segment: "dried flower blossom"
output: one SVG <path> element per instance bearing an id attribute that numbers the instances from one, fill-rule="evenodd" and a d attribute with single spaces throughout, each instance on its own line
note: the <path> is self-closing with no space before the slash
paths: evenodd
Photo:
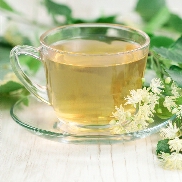
<path id="1" fill-rule="evenodd" d="M 177 127 L 175 122 L 173 125 L 172 122 L 169 122 L 169 124 L 167 128 L 162 129 L 160 133 L 163 138 L 169 140 L 168 143 L 169 146 L 167 146 L 165 147 L 169 147 L 170 151 L 169 153 L 159 152 L 161 153 L 157 155 L 160 157 L 163 167 L 169 169 L 175 169 L 182 170 L 182 154 L 179 152 L 182 151 L 182 139 L 180 139 L 181 135 L 180 128 Z"/>
<path id="2" fill-rule="evenodd" d="M 112 128 L 111 133 L 114 134 L 121 134 L 126 133 L 126 132 L 125 128 L 120 125 L 117 124 Z"/>
<path id="3" fill-rule="evenodd" d="M 159 78 L 155 78 L 151 80 L 151 82 L 150 86 L 153 93 L 160 94 L 162 92 L 162 88 L 164 88 L 164 86 L 162 82 Z"/>
<path id="4" fill-rule="evenodd" d="M 177 119 L 182 119 L 182 105 L 177 104 L 181 99 L 181 89 L 177 87 L 174 81 L 171 85 L 171 79 L 167 77 L 164 83 L 171 87 L 171 91 L 170 96 L 163 95 L 163 88 L 165 88 L 162 81 L 156 78 L 151 81 L 150 87 L 146 88 L 145 86 L 143 89 L 131 90 L 129 95 L 125 98 L 126 102 L 125 105 L 131 105 L 136 109 L 136 113 L 132 114 L 123 108 L 122 104 L 120 107 L 115 107 L 116 111 L 112 113 L 114 119 L 112 119 L 110 123 L 112 126 L 111 132 L 114 134 L 121 134 L 131 132 L 133 132 L 144 129 L 151 123 L 154 122 L 154 114 L 157 110 L 157 114 L 163 114 L 162 106 L 160 109 L 160 104 L 163 104 L 164 107 L 168 109 L 171 114 L 176 114 Z M 165 168 L 170 169 L 182 169 L 182 153 L 181 155 L 182 147 L 182 140 L 181 138 L 182 134 L 181 130 L 176 124 L 171 122 L 173 121 L 169 121 L 168 127 L 161 129 L 160 134 L 163 139 L 167 139 L 162 142 L 162 145 L 165 145 L 166 148 L 169 148 L 169 153 L 164 153 L 161 149 L 161 143 L 158 149 L 158 154 L 162 163 Z M 159 102 L 160 98 L 164 98 L 164 102 L 162 103 Z M 159 107 L 155 106 L 159 103 Z"/>
<path id="5" fill-rule="evenodd" d="M 174 152 L 171 154 L 162 152 L 159 156 L 163 166 L 164 166 L 164 168 L 168 169 L 172 169 L 170 170 L 175 169 L 182 170 L 182 154 L 180 153 Z"/>
<path id="6" fill-rule="evenodd" d="M 166 107 L 171 113 L 172 111 L 172 109 L 178 106 L 176 105 L 175 101 L 175 97 L 173 96 L 166 96 L 164 102 L 163 103 L 164 107 Z"/>
<path id="7" fill-rule="evenodd" d="M 181 150 L 182 152 L 182 139 L 180 139 L 177 137 L 176 136 L 173 140 L 169 140 L 168 145 L 169 143 L 169 149 L 170 147 L 171 151 L 175 151 L 179 153 Z"/>
<path id="8" fill-rule="evenodd" d="M 177 109 L 175 115 L 176 113 L 177 118 L 178 118 L 182 119 L 182 105 L 180 105 L 175 109 Z M 173 112 L 174 112 L 174 111 L 173 110 Z"/>
<path id="9" fill-rule="evenodd" d="M 137 104 L 139 104 L 140 105 L 146 103 L 144 104 L 148 104 L 155 103 L 156 105 L 156 101 L 158 102 L 159 97 L 155 94 L 148 91 L 150 91 L 150 87 L 148 90 L 145 86 L 143 89 L 132 90 L 130 91 L 130 95 L 125 98 L 126 101 L 128 101 L 124 104 L 127 105 L 129 104 L 134 105 L 135 109 Z"/>
<path id="10" fill-rule="evenodd" d="M 136 113 L 132 115 L 130 112 L 126 111 L 122 105 L 118 108 L 119 107 L 115 107 L 116 111 L 112 113 L 114 118 L 116 119 L 116 124 L 122 126 L 122 131 L 120 127 L 117 131 L 115 127 L 114 130 L 118 133 L 119 131 L 123 132 L 125 129 L 125 132 L 132 132 L 146 128 L 149 124 L 149 123 L 153 122 L 152 116 L 153 118 L 155 111 L 155 107 L 159 102 L 159 96 L 160 92 L 162 92 L 161 88 L 163 88 L 163 85 L 160 79 L 154 79 L 153 81 L 152 79 L 151 87 L 147 88 L 145 87 L 142 89 L 132 90 L 130 91 L 130 95 L 125 98 L 126 102 L 125 105 L 132 105 L 137 109 Z M 113 123 L 113 122 L 114 121 L 110 122 Z"/>
<path id="11" fill-rule="evenodd" d="M 125 105 L 130 104 L 134 105 L 135 109 L 138 102 L 139 104 L 142 100 L 142 96 L 143 94 L 142 89 L 138 89 L 136 90 L 131 90 L 130 93 L 131 96 L 128 96 L 124 99 L 128 101 L 126 102 Z"/>
<path id="12" fill-rule="evenodd" d="M 119 108 L 116 106 L 115 108 L 116 110 L 117 111 L 112 113 L 115 118 L 118 122 L 119 123 L 121 124 L 126 123 L 129 118 L 128 116 L 132 116 L 131 115 L 129 111 L 125 111 L 122 105 L 121 104 Z"/>
<path id="13" fill-rule="evenodd" d="M 173 82 L 171 85 L 171 92 L 175 98 L 176 98 L 180 97 L 180 93 L 181 89 L 177 87 L 175 83 Z"/>
<path id="14" fill-rule="evenodd" d="M 160 135 L 161 135 L 163 139 L 174 139 L 174 138 L 179 136 L 180 130 L 176 125 L 176 123 L 172 124 L 171 120 L 168 125 L 169 126 L 160 130 Z"/>

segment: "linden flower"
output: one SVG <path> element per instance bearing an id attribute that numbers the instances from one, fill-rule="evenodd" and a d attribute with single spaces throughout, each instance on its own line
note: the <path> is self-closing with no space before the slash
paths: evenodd
<path id="1" fill-rule="evenodd" d="M 173 111 L 171 110 L 177 106 L 175 102 L 174 103 L 175 98 L 172 96 L 166 96 L 164 102 L 163 103 L 164 107 L 165 107 L 171 112 Z"/>
<path id="2" fill-rule="evenodd" d="M 168 127 L 166 128 L 161 129 L 160 131 L 160 135 L 161 135 L 163 139 L 174 139 L 174 138 L 179 136 L 180 132 L 180 130 L 181 129 L 177 128 L 176 123 L 172 124 L 172 123 L 170 120 Z"/>
<path id="3" fill-rule="evenodd" d="M 126 133 L 127 132 L 133 132 L 144 129 L 145 128 L 148 126 L 148 122 L 147 124 L 146 120 L 141 120 L 143 119 L 137 120 L 137 118 L 134 118 L 131 122 L 127 123 L 129 124 L 125 126 Z"/>
<path id="4" fill-rule="evenodd" d="M 180 97 L 180 93 L 181 89 L 177 87 L 175 83 L 173 82 L 171 86 L 171 92 L 174 96 L 176 98 Z"/>
<path id="5" fill-rule="evenodd" d="M 130 96 L 128 96 L 124 99 L 128 101 L 124 104 L 127 105 L 129 104 L 134 105 L 135 109 L 137 104 L 139 104 L 140 105 L 145 103 L 146 104 L 157 103 L 154 101 L 158 100 L 159 97 L 155 94 L 149 92 L 150 89 L 146 89 L 146 87 L 142 88 L 144 89 L 131 90 L 130 92 Z"/>
<path id="6" fill-rule="evenodd" d="M 151 80 L 150 86 L 153 93 L 160 94 L 162 90 L 160 89 L 164 88 L 164 86 L 162 82 L 159 78 L 155 78 Z"/>
<path id="7" fill-rule="evenodd" d="M 126 133 L 126 130 L 124 129 L 125 128 L 120 125 L 117 124 L 112 128 L 111 133 L 114 134 L 121 134 Z"/>
<path id="8" fill-rule="evenodd" d="M 131 90 L 130 93 L 131 96 L 128 96 L 124 99 L 128 101 L 125 103 L 125 105 L 129 104 L 134 105 L 135 109 L 136 108 L 136 104 L 141 102 L 142 100 L 142 89 L 139 89 L 135 90 Z"/>
<path id="9" fill-rule="evenodd" d="M 128 111 L 125 111 L 122 105 L 121 104 L 119 109 L 117 106 L 115 108 L 116 110 L 117 111 L 112 113 L 115 118 L 116 119 L 118 123 L 122 124 L 126 124 L 126 122 L 130 119 L 131 115 L 132 114 Z M 113 123 L 113 120 L 111 120 L 111 123 Z"/>
<path id="10" fill-rule="evenodd" d="M 178 118 L 182 119 L 182 105 L 179 105 L 177 109 L 176 107 L 176 113 L 175 113 L 177 117 Z"/>
<path id="11" fill-rule="evenodd" d="M 153 113 L 155 112 L 155 107 L 159 102 L 159 94 L 162 90 L 159 88 L 163 88 L 162 82 L 158 79 L 153 79 L 151 85 L 151 89 L 150 87 L 148 88 L 144 87 L 143 89 L 132 90 L 130 91 L 130 95 L 125 98 L 126 102 L 125 105 L 132 104 L 137 110 L 136 114 L 135 114 L 131 116 L 131 113 L 124 110 L 123 106 L 121 104 L 120 108 L 116 107 L 115 106 L 116 112 L 112 113 L 114 118 L 116 119 L 116 124 L 120 124 L 124 128 L 126 132 L 131 132 L 139 130 L 146 128 L 149 124 L 150 123 L 154 121 L 151 117 L 154 117 Z M 113 122 L 115 121 L 111 120 L 110 124 L 115 123 Z M 124 131 L 122 130 L 117 130 L 117 134 L 118 132 L 119 131 Z"/>
<path id="12" fill-rule="evenodd" d="M 139 109 L 135 116 L 136 119 L 137 117 L 137 120 L 149 120 L 149 118 L 153 116 L 153 109 L 152 111 L 150 105 L 146 104 L 142 105 L 144 106 L 139 106 Z"/>
<path id="13" fill-rule="evenodd" d="M 162 152 L 159 156 L 161 159 L 161 161 L 163 165 L 166 169 L 172 169 L 170 170 L 175 169 L 182 170 L 182 154 L 175 152 L 174 151 L 171 155 L 167 153 Z"/>
<path id="14" fill-rule="evenodd" d="M 121 104 L 120 108 L 116 107 L 115 106 L 116 112 L 112 112 L 114 119 L 115 117 L 116 122 L 113 121 L 115 120 L 111 120 L 110 124 L 116 123 L 117 125 L 121 125 L 125 130 L 127 132 L 135 131 L 146 128 L 149 124 L 149 123 L 154 122 L 153 118 L 155 111 L 155 105 L 159 103 L 160 93 L 162 92 L 162 88 L 164 88 L 164 86 L 161 80 L 157 78 L 151 80 L 151 83 L 149 88 L 144 87 L 143 89 L 132 90 L 130 91 L 130 95 L 125 98 L 126 101 L 125 105 L 129 105 L 127 104 L 133 105 L 136 109 L 137 107 L 137 111 L 132 117 L 130 112 L 124 110 L 123 106 Z M 165 103 L 168 107 L 172 107 L 175 106 L 172 99 L 170 100 L 172 105 L 168 106 L 167 100 L 168 102 L 169 98 L 168 97 L 164 103 L 165 106 Z M 120 131 L 124 131 L 120 129 L 117 129 L 117 133 Z M 177 110 L 177 113 L 179 113 L 179 110 Z M 182 107 L 181 110 L 182 112 Z M 167 134 L 162 134 L 165 135 Z"/>
<path id="15" fill-rule="evenodd" d="M 149 89 L 145 89 L 147 88 L 145 86 L 142 90 L 142 94 L 141 92 L 142 96 L 142 99 L 143 103 L 147 103 L 145 104 L 150 103 L 151 103 L 151 97 L 153 94 L 149 92 Z"/>
<path id="16" fill-rule="evenodd" d="M 150 106 L 150 109 L 153 113 L 154 111 L 154 109 L 157 103 L 158 105 L 159 101 L 159 96 L 155 94 L 151 93 L 150 94 L 150 103 L 149 101 Z"/>
<path id="17" fill-rule="evenodd" d="M 126 126 L 125 127 L 125 131 L 126 133 L 138 131 L 142 126 L 138 124 L 136 124 L 136 121 L 133 121 Z M 140 128 L 140 126 L 141 126 L 141 127 Z"/>
<path id="18" fill-rule="evenodd" d="M 116 108 L 115 106 L 116 112 L 112 113 L 113 115 L 116 119 L 117 120 L 125 120 L 126 119 L 124 109 L 121 104 L 119 109 L 116 105 Z"/>
<path id="19" fill-rule="evenodd" d="M 172 150 L 170 151 L 175 151 L 179 153 L 181 150 L 182 152 L 182 139 L 179 139 L 177 136 L 175 139 L 171 140 L 168 142 L 169 146 L 169 148 Z"/>

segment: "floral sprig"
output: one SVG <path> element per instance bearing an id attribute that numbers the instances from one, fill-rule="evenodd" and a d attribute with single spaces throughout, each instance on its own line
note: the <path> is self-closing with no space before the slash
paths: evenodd
<path id="1" fill-rule="evenodd" d="M 157 154 L 164 168 L 171 169 L 177 169 L 182 170 L 182 89 L 177 86 L 168 76 L 166 79 L 162 81 L 157 78 L 152 79 L 149 87 L 144 87 L 143 89 L 131 90 L 130 95 L 125 98 L 126 102 L 125 105 L 131 105 L 131 107 L 135 108 L 136 112 L 133 114 L 129 111 L 125 109 L 123 105 L 120 105 L 120 107 L 115 107 L 116 111 L 111 114 L 113 118 L 110 122 L 111 126 L 111 132 L 115 134 L 119 134 L 137 131 L 146 128 L 150 123 L 154 122 L 154 112 L 159 117 L 164 118 L 164 117 L 168 118 L 175 114 L 177 119 L 174 121 L 169 121 L 168 126 L 165 128 L 161 129 L 160 134 L 163 139 L 158 142 L 157 149 Z"/>
<path id="2" fill-rule="evenodd" d="M 164 140 L 159 141 L 157 147 L 158 152 L 157 153 L 163 167 L 167 169 L 175 169 L 182 170 L 182 130 L 181 132 L 182 127 L 177 127 L 175 121 L 174 123 L 170 122 L 169 123 L 168 127 L 161 130 L 160 133 L 160 134 L 163 139 Z M 163 143 L 161 148 L 161 143 Z M 164 150 L 167 148 L 168 148 L 168 150 Z"/>
<path id="3" fill-rule="evenodd" d="M 163 140 L 159 140 L 157 147 L 157 153 L 163 167 L 167 169 L 173 169 L 182 170 L 182 112 L 181 93 L 181 88 L 178 88 L 174 82 L 172 82 L 171 87 L 171 94 L 170 96 L 166 96 L 163 104 L 168 110 L 170 112 L 173 114 L 176 114 L 176 118 L 178 118 L 173 123 L 170 121 L 167 127 L 162 129 L 161 128 L 160 134 Z M 161 147 L 161 143 L 163 143 L 162 145 Z M 177 125 L 178 122 L 178 127 Z"/>
<path id="4" fill-rule="evenodd" d="M 129 95 L 125 98 L 126 101 L 125 105 L 129 105 L 135 109 L 136 111 L 133 115 L 129 110 L 125 110 L 123 105 L 120 105 L 120 107 L 115 106 L 116 112 L 112 112 L 112 117 L 115 117 L 109 123 L 113 126 L 111 132 L 116 134 L 120 134 L 124 133 L 137 131 L 146 128 L 150 123 L 154 122 L 153 118 L 155 111 L 156 113 L 155 108 L 158 103 L 159 105 L 159 100 L 160 96 L 163 91 L 164 85 L 160 79 L 156 78 L 153 78 L 151 82 L 150 87 L 146 88 L 145 86 L 143 89 L 131 90 Z"/>
<path id="5" fill-rule="evenodd" d="M 169 169 L 173 170 L 172 169 L 182 170 L 182 155 L 181 153 L 173 152 L 171 154 L 162 152 L 160 155 L 161 160 L 164 167 L 164 168 Z"/>

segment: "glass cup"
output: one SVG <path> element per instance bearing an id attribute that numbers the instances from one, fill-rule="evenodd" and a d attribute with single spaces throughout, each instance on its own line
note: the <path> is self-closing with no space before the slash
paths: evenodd
<path id="1" fill-rule="evenodd" d="M 142 87 L 142 79 L 144 75 L 150 40 L 146 33 L 129 27 L 113 24 L 82 24 L 68 25 L 55 28 L 44 33 L 40 38 L 40 47 L 36 48 L 24 45 L 14 47 L 10 54 L 11 64 L 14 72 L 27 89 L 39 99 L 44 102 L 52 106 L 59 120 L 66 125 L 72 125 L 83 128 L 105 128 L 109 127 L 109 123 L 112 119 L 112 114 L 115 110 L 115 106 L 123 105 L 128 110 L 135 112 L 134 108 L 124 105 L 126 96 L 129 95 L 129 91 L 133 89 L 138 89 Z M 42 62 L 44 66 L 46 82 L 46 87 L 33 82 L 22 69 L 18 59 L 21 54 L 31 56 Z"/>

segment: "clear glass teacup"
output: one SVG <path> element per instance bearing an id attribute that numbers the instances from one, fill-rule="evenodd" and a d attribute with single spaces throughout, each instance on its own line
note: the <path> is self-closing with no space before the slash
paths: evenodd
<path id="1" fill-rule="evenodd" d="M 58 118 L 62 123 L 74 125 L 79 127 L 90 128 L 104 128 L 109 126 L 109 123 L 112 119 L 112 114 L 117 106 L 124 105 L 126 97 L 131 89 L 138 89 L 142 87 L 142 79 L 144 75 L 150 40 L 146 33 L 135 29 L 120 25 L 112 24 L 77 24 L 73 25 L 68 25 L 55 28 L 44 33 L 40 38 L 40 47 L 36 48 L 29 46 L 17 46 L 13 48 L 10 54 L 10 58 L 13 70 L 17 76 L 27 89 L 39 99 L 53 107 Z M 31 56 L 41 61 L 44 66 L 46 82 L 46 86 L 42 86 L 32 81 L 21 68 L 19 61 L 19 55 L 23 54 Z M 133 108 L 127 107 L 128 110 L 135 112 Z"/>

